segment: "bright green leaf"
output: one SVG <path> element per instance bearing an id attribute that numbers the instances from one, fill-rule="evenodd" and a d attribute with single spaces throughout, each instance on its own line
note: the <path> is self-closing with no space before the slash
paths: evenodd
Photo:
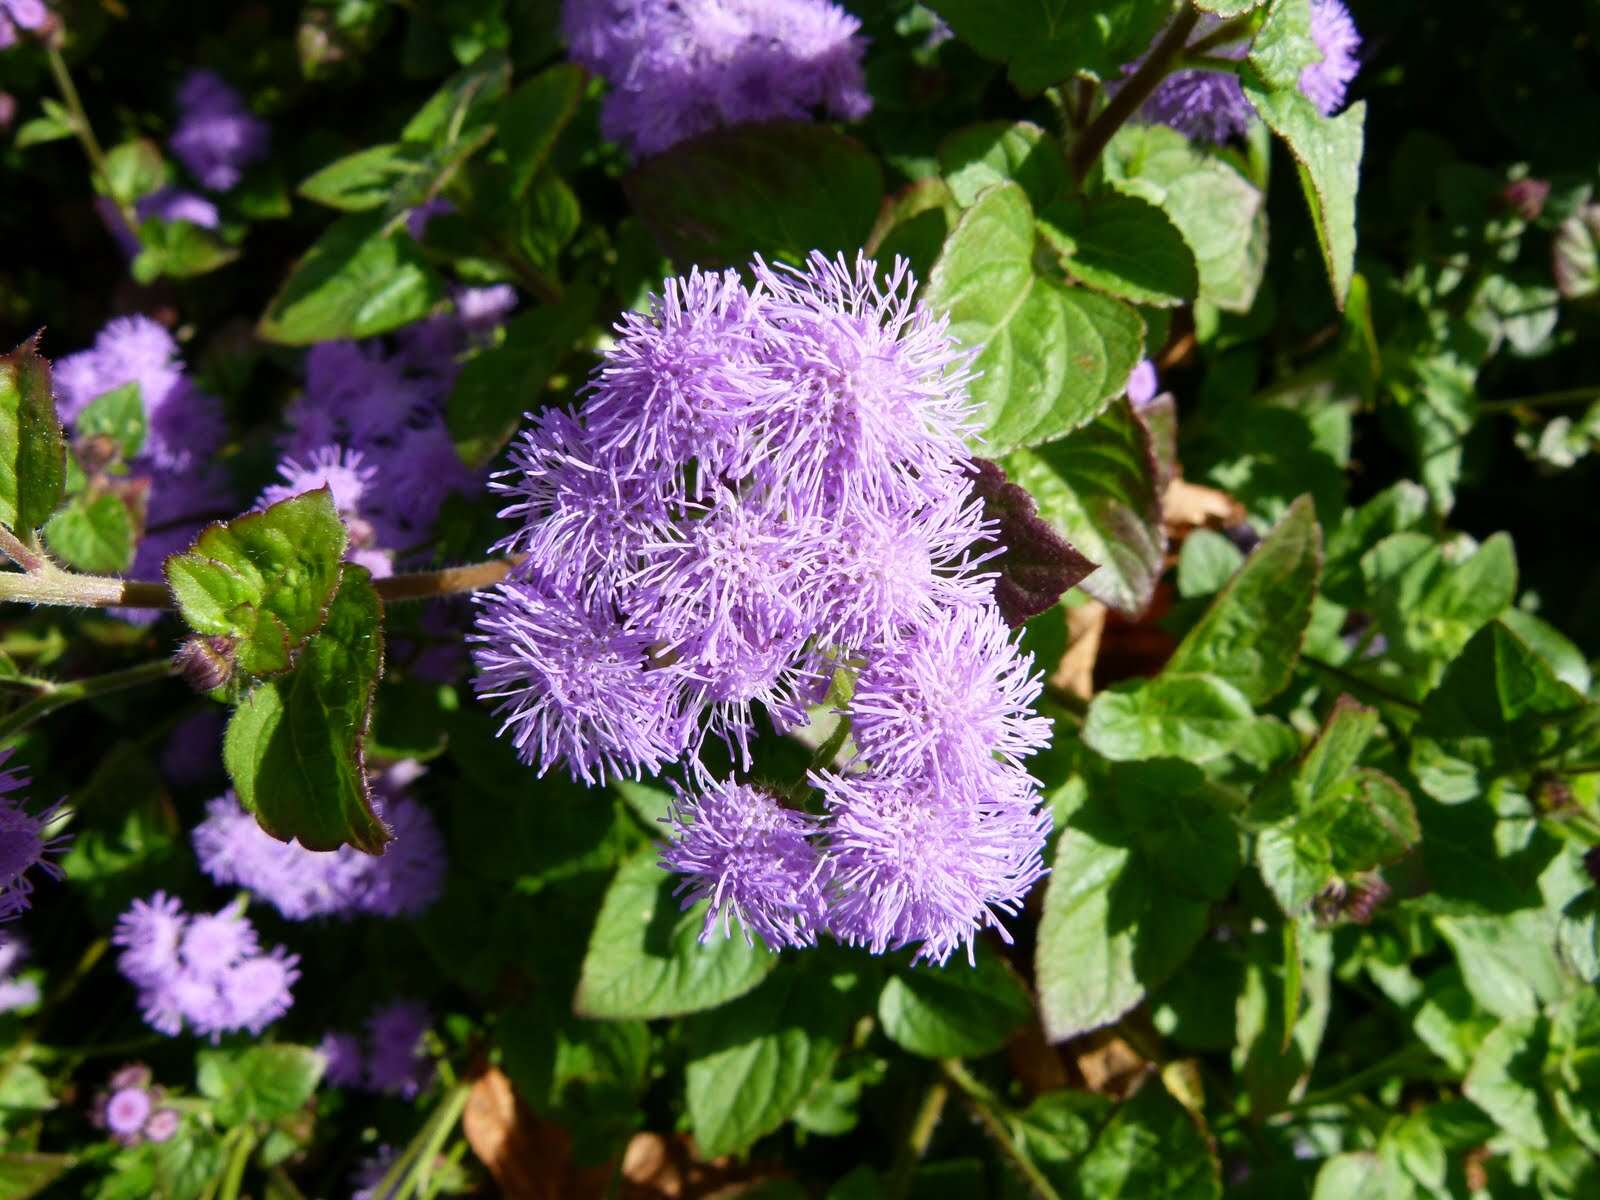
<path id="1" fill-rule="evenodd" d="M 347 212 L 361 212 L 379 208 L 389 203 L 396 188 L 403 181 L 431 174 L 428 167 L 432 149 L 419 143 L 386 143 L 368 147 L 329 163 L 304 180 L 296 190 L 301 196 L 327 206 Z"/>
<path id="2" fill-rule="evenodd" d="M 221 1124 L 230 1126 L 256 1120 L 269 1121 L 292 1114 L 306 1105 L 313 1095 L 327 1065 L 323 1055 L 311 1047 L 286 1044 L 263 1044 L 241 1049 L 204 1049 L 197 1057 L 197 1085 L 201 1093 L 215 1103 L 214 1113 Z"/>
<path id="3" fill-rule="evenodd" d="M 1070 179 L 1067 163 L 1055 138 L 1032 122 L 993 121 L 965 127 L 949 135 L 939 146 L 939 162 L 945 181 L 960 206 L 969 208 L 986 188 L 1008 180 L 1020 185 L 1036 212 L 1051 204 L 1067 189 Z"/>
<path id="4" fill-rule="evenodd" d="M 0 359 L 0 524 L 27 538 L 49 518 L 59 504 L 64 490 L 66 463 L 65 444 L 55 408 L 49 362 L 37 352 L 37 335 Z"/>
<path id="5" fill-rule="evenodd" d="M 928 1058 L 977 1057 L 997 1051 L 1032 1016 L 1032 1003 L 1021 981 L 998 959 L 985 951 L 978 956 L 976 968 L 961 960 L 942 966 L 919 965 L 895 972 L 885 984 L 878 1000 L 878 1016 L 886 1035 L 904 1050 Z"/>
<path id="6" fill-rule="evenodd" d="M 1542 1149 L 1549 1144 L 1547 1130 L 1554 1122 L 1542 1094 L 1541 1079 L 1549 1032 L 1547 1023 L 1542 1019 L 1527 1018 L 1502 1022 L 1484 1040 L 1462 1085 L 1464 1094 L 1493 1118 L 1500 1128 L 1524 1145 Z"/>
<path id="7" fill-rule="evenodd" d="M 1172 757 L 1203 763 L 1227 753 L 1243 735 L 1254 715 L 1247 697 L 1225 680 L 1201 674 L 1163 674 L 1155 678 L 1119 684 L 1099 693 L 1091 703 L 1083 733 L 1084 742 L 1104 756 L 1117 761 Z"/>
<path id="8" fill-rule="evenodd" d="M 1072 1175 L 1082 1197 L 1117 1197 L 1126 1200 L 1219 1200 L 1222 1194 L 1221 1167 L 1210 1140 L 1195 1118 L 1164 1089 L 1157 1079 L 1150 1078 L 1132 1098 L 1118 1107 Z"/>
<path id="9" fill-rule="evenodd" d="M 143 448 L 147 432 L 147 419 L 139 383 L 135 380 L 105 392 L 94 398 L 78 415 L 74 422 L 74 433 L 77 438 L 104 436 L 115 442 L 123 459 L 130 460 Z"/>
<path id="10" fill-rule="evenodd" d="M 72 568 L 96 574 L 119 574 L 128 570 L 133 562 L 138 536 L 134 518 L 123 499 L 111 491 L 91 496 L 80 494 L 73 497 L 49 519 L 44 528 L 45 541 L 52 554 Z"/>

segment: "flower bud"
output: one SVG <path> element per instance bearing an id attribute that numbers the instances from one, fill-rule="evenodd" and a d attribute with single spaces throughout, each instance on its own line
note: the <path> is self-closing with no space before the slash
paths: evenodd
<path id="1" fill-rule="evenodd" d="M 196 636 L 185 642 L 174 657 L 175 672 L 198 692 L 206 693 L 222 686 L 231 678 L 234 670 L 235 642 L 232 638 L 221 636 Z"/>
<path id="2" fill-rule="evenodd" d="M 1541 215 L 1551 190 L 1551 184 L 1545 180 L 1526 178 L 1507 184 L 1500 193 L 1498 198 L 1502 208 L 1520 217 L 1525 221 L 1534 221 Z"/>

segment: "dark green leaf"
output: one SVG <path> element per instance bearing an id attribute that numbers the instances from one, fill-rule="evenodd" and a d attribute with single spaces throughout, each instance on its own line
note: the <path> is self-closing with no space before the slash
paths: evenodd
<path id="1" fill-rule="evenodd" d="M 1237 832 L 1229 814 L 1230 800 L 1227 791 L 1209 782 L 1198 767 L 1178 759 L 1159 759 L 1114 765 L 1109 782 L 1125 827 L 1131 831 L 1139 850 L 1160 881 L 1180 895 L 1200 900 L 1221 901 L 1231 890 L 1240 866 Z"/>
<path id="2" fill-rule="evenodd" d="M 558 64 L 533 77 L 509 94 L 502 104 L 498 122 L 498 138 L 509 165 L 513 194 L 521 195 L 543 167 L 561 133 L 576 113 L 585 85 L 585 73 L 575 64 Z"/>
<path id="3" fill-rule="evenodd" d="M 1177 673 L 1208 674 L 1234 685 L 1254 704 L 1263 704 L 1287 686 L 1309 623 L 1321 567 L 1323 539 L 1310 498 L 1303 495 L 1254 551 L 1173 654 L 1165 669 Z"/>
<path id="4" fill-rule="evenodd" d="M 1083 733 L 1085 743 L 1113 761 L 1174 757 L 1202 763 L 1227 753 L 1243 736 L 1254 715 L 1248 699 L 1232 684 L 1208 675 L 1163 674 L 1153 679 L 1119 684 L 1098 694 L 1091 704 Z"/>
<path id="5" fill-rule="evenodd" d="M 1134 311 L 1119 302 L 1037 273 L 1034 263 L 1034 227 L 1031 207 L 1021 187 L 1009 182 L 989 188 L 967 212 L 949 238 L 929 280 L 928 303 L 950 315 L 950 334 L 958 343 L 979 349 L 973 395 L 982 413 L 985 453 L 1000 455 L 1016 448 L 1050 442 L 1093 420 L 1123 389 L 1143 350 L 1143 323 Z"/>
<path id="6" fill-rule="evenodd" d="M 53 514 L 63 495 L 66 466 L 65 444 L 55 408 L 49 362 L 37 352 L 37 334 L 8 355 L 0 356 L 0 523 L 26 539 Z"/>
<path id="7" fill-rule="evenodd" d="M 867 239 L 877 218 L 883 191 L 882 172 L 875 158 L 855 141 L 820 124 L 776 123 L 728 128 L 684 141 L 638 165 L 623 183 L 634 210 L 676 261 L 707 266 L 745 265 L 755 253 L 799 263 L 812 251 L 854 253 Z"/>
<path id="8" fill-rule="evenodd" d="M 986 0 L 934 0 L 931 6 L 947 20 L 956 33 L 986 57 L 1008 64 L 1011 80 L 1019 90 L 1029 94 L 1082 73 L 1104 80 L 1118 78 L 1126 64 L 1142 54 L 1170 15 L 1171 7 L 1167 0 L 1109 0 L 1090 6 L 1071 0 L 1023 0 L 1000 6 Z"/>
<path id="9" fill-rule="evenodd" d="M 197 1086 L 202 1095 L 215 1102 L 214 1113 L 223 1125 L 232 1126 L 255 1120 L 270 1121 L 296 1112 L 311 1100 L 327 1063 L 322 1054 L 310 1047 L 285 1044 L 268 1044 L 239 1049 L 202 1050 L 197 1057 Z"/>
<path id="10" fill-rule="evenodd" d="M 715 1008 L 754 989 L 777 962 L 777 957 L 762 946 L 748 946 L 737 934 L 723 939 L 719 927 L 704 946 L 699 941 L 707 905 L 703 902 L 681 912 L 673 893 L 674 879 L 657 865 L 653 849 L 623 863 L 607 892 L 590 940 L 574 1002 L 575 1011 L 586 1017 L 650 1019 Z"/>
<path id="11" fill-rule="evenodd" d="M 1222 1194 L 1220 1165 L 1206 1132 L 1197 1124 L 1195 1118 L 1154 1079 L 1147 1079 L 1136 1095 L 1117 1108 L 1072 1176 L 1083 1197 L 1118 1197 L 1127 1200 L 1218 1200 Z"/>
<path id="12" fill-rule="evenodd" d="M 123 499 L 113 492 L 101 492 L 95 495 L 80 494 L 73 497 L 49 519 L 44 528 L 45 540 L 52 554 L 73 568 L 96 574 L 119 574 L 129 569 L 133 561 L 138 535 L 134 518 Z"/>
<path id="13" fill-rule="evenodd" d="M 238 706 L 229 723 L 224 744 L 224 762 L 239 798 L 268 832 L 282 839 L 296 839 L 309 850 L 331 850 L 346 843 L 370 853 L 380 853 L 391 835 L 373 811 L 362 751 L 383 660 L 383 608 L 364 567 L 348 565 L 321 629 L 304 647 L 290 676 L 262 681 Z"/>
<path id="14" fill-rule="evenodd" d="M 1410 481 L 1402 481 L 1389 487 L 1358 508 L 1347 511 L 1341 523 L 1328 534 L 1324 591 L 1334 602 L 1352 606 L 1362 603 L 1364 597 L 1360 560 L 1378 542 L 1391 534 L 1419 530 L 1428 514 L 1428 497 L 1425 489 Z"/>
<path id="15" fill-rule="evenodd" d="M 423 105 L 401 131 L 401 140 L 442 145 L 450 141 L 474 141 L 494 125 L 510 83 L 511 65 L 506 53 L 492 49 L 478 56 L 475 61 L 452 77 Z"/>
<path id="16" fill-rule="evenodd" d="M 874 256 L 882 268 L 888 267 L 898 256 L 906 259 L 915 278 L 922 281 L 927 279 L 950 231 L 960 219 L 960 209 L 949 188 L 941 178 L 934 177 L 914 181 L 899 192 L 887 198 L 864 248 L 868 254 Z"/>
<path id="17" fill-rule="evenodd" d="M 940 168 L 951 193 L 963 208 L 971 206 L 986 188 L 1009 180 L 1019 185 L 1036 211 L 1042 211 L 1066 190 L 1070 179 L 1067 163 L 1057 142 L 1050 134 L 1031 122 L 993 121 L 958 129 L 941 143 L 939 153 Z"/>
<path id="18" fill-rule="evenodd" d="M 849 1013 L 836 981 L 815 966 L 790 965 L 767 978 L 757 989 L 723 1008 L 693 1016 L 685 1026 L 689 1057 L 686 1069 L 687 1106 L 698 1149 L 708 1157 L 740 1152 L 787 1120 L 809 1093 L 827 1075 L 847 1033 Z"/>
<path id="19" fill-rule="evenodd" d="M 341 578 L 347 533 L 326 486 L 203 530 L 190 550 L 167 558 L 165 573 L 184 619 L 200 634 L 232 639 L 237 663 L 247 674 L 264 675 L 287 671 L 300 647 L 321 627 Z"/>
<path id="20" fill-rule="evenodd" d="M 1114 188 L 1158 206 L 1182 234 L 1194 256 L 1199 278 L 1199 298 L 1230 312 L 1246 312 L 1251 308 L 1265 272 L 1267 227 L 1265 202 L 1260 190 L 1232 165 L 1199 149 L 1175 130 L 1156 123 L 1125 125 L 1108 146 L 1103 162 L 1108 179 Z"/>
<path id="21" fill-rule="evenodd" d="M 1048 446 L 1014 452 L 1003 462 L 1007 476 L 1034 497 L 1040 515 L 1098 568 L 1080 584 L 1086 593 L 1129 616 L 1137 616 L 1147 607 L 1163 564 L 1166 545 L 1157 476 L 1148 429 L 1127 402 L 1118 400 L 1089 425 Z"/>
<path id="22" fill-rule="evenodd" d="M 888 1037 L 908 1052 L 930 1058 L 977 1057 L 997 1051 L 1032 1015 L 1032 1003 L 1023 985 L 1003 962 L 986 952 L 979 955 L 976 968 L 960 961 L 943 966 L 917 966 L 894 973 L 884 986 L 878 1001 L 878 1017 Z"/>
<path id="23" fill-rule="evenodd" d="M 124 461 L 132 459 L 143 447 L 147 432 L 147 420 L 139 382 L 131 381 L 98 395 L 78 415 L 74 422 L 74 433 L 77 438 L 104 436 L 115 442 Z"/>
<path id="24" fill-rule="evenodd" d="M 294 345 L 379 334 L 424 317 L 443 296 L 443 284 L 414 241 L 402 231 L 386 232 L 383 213 L 349 214 L 335 221 L 295 266 L 259 323 L 258 332 L 265 340 Z"/>
<path id="25" fill-rule="evenodd" d="M 1088 201 L 1070 198 L 1040 210 L 1040 231 L 1061 257 L 1064 270 L 1088 286 L 1133 302 L 1168 308 L 1197 298 L 1200 281 L 1194 255 L 1175 223 L 1155 204 L 1131 194 L 1107 193 Z"/>

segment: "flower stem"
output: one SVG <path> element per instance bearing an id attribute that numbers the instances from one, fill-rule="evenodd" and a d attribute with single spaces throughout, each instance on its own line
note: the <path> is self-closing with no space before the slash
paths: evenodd
<path id="1" fill-rule="evenodd" d="M 949 1098 L 949 1085 L 943 1077 L 935 1078 L 926 1091 L 895 1158 L 888 1183 L 887 1194 L 894 1200 L 907 1195 L 914 1170 L 925 1156 Z"/>
<path id="2" fill-rule="evenodd" d="M 1111 98 L 1107 105 L 1086 129 L 1074 148 L 1071 162 L 1074 178 L 1082 183 L 1115 133 L 1153 94 L 1182 52 L 1199 19 L 1199 13 L 1187 7 L 1174 21 L 1141 65 Z"/>
<path id="3" fill-rule="evenodd" d="M 1528 408 L 1558 407 L 1600 399 L 1600 386 L 1590 386 L 1501 400 L 1484 401 L 1480 405 L 1480 411 L 1484 413 L 1505 412 Z"/>
<path id="4" fill-rule="evenodd" d="M 972 1077 L 959 1059 L 941 1060 L 941 1068 L 946 1078 L 957 1087 L 964 1102 L 1004 1157 L 1023 1179 L 1035 1200 L 1062 1200 L 1060 1194 L 1044 1174 L 1019 1147 L 1001 1116 L 999 1103 L 989 1090 Z"/>
<path id="5" fill-rule="evenodd" d="M 374 581 L 374 588 L 385 602 L 405 601 L 452 595 L 486 589 L 505 580 L 511 566 L 507 560 L 489 560 L 484 562 L 434 571 L 402 574 Z"/>
<path id="6" fill-rule="evenodd" d="M 0 741 L 4 741 L 55 710 L 83 700 L 170 677 L 173 673 L 171 660 L 163 658 L 133 667 L 84 679 L 52 684 L 51 689 L 0 719 Z"/>
<path id="7" fill-rule="evenodd" d="M 107 158 L 96 136 L 61 52 L 57 46 L 46 43 L 46 53 L 50 70 L 72 122 L 73 132 L 84 151 L 98 184 L 113 201 L 130 230 L 136 231 L 139 223 L 134 207 L 111 193 Z"/>
<path id="8" fill-rule="evenodd" d="M 0 552 L 7 556 L 25 571 L 32 573 L 39 572 L 47 565 L 47 561 L 37 552 L 35 547 L 31 547 L 8 528 L 0 525 Z"/>

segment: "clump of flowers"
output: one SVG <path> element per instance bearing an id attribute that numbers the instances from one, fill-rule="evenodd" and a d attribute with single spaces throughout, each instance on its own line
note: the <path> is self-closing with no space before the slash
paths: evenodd
<path id="1" fill-rule="evenodd" d="M 121 1145 L 130 1146 L 145 1142 L 163 1142 L 171 1138 L 182 1121 L 177 1109 L 162 1106 L 163 1090 L 153 1085 L 151 1070 L 143 1064 L 131 1064 L 120 1069 L 109 1078 L 105 1087 L 95 1097 L 93 1115 L 94 1124 L 107 1132 Z"/>
<path id="2" fill-rule="evenodd" d="M 1039 876 L 1047 818 L 1021 760 L 1048 741 L 1048 724 L 1029 711 L 1041 685 L 993 603 L 993 530 L 973 489 L 968 361 L 940 322 L 910 299 L 914 283 L 902 262 L 883 278 L 875 262 L 812 257 L 803 271 L 753 264 L 754 289 L 732 272 L 671 279 L 649 313 L 627 314 L 581 408 L 541 413 L 494 484 L 512 500 L 502 513 L 520 524 L 499 548 L 522 558 L 512 578 L 483 603 L 475 636 L 479 694 L 494 701 L 520 757 L 543 771 L 559 764 L 588 784 L 687 763 L 692 787 L 678 792 L 664 864 L 684 876 L 685 903 L 711 899 L 705 934 L 736 921 L 772 946 L 812 944 L 821 931 L 878 952 L 909 945 L 938 962 L 1017 905 Z M 841 763 L 819 762 L 808 803 L 750 782 L 716 779 L 704 756 L 710 735 L 740 772 L 752 769 L 750 742 L 762 729 L 797 730 L 840 680 L 850 698 L 837 709 L 854 746 Z"/>
<path id="3" fill-rule="evenodd" d="M 33 884 L 30 874 L 35 869 L 55 879 L 64 878 L 61 869 L 52 859 L 64 849 L 68 840 L 65 836 L 49 837 L 47 831 L 61 811 L 63 802 L 58 801 L 37 813 L 29 812 L 18 793 L 28 786 L 29 777 L 25 769 L 0 770 L 0 921 L 11 920 L 30 907 Z M 0 769 L 11 759 L 14 749 L 0 750 Z"/>
<path id="4" fill-rule="evenodd" d="M 1236 74 L 1224 70 L 1183 69 L 1169 75 L 1141 109 L 1141 116 L 1148 121 L 1168 125 L 1193 138 L 1220 143 L 1244 133 L 1254 116 L 1254 109 L 1245 95 Z M 1311 36 L 1322 58 L 1304 68 L 1299 81 L 1300 91 L 1325 115 L 1335 114 L 1344 104 L 1348 88 L 1360 68 L 1360 36 L 1343 0 L 1311 0 Z M 1242 42 L 1213 47 L 1208 53 L 1224 59 L 1243 60 L 1249 48 Z M 1196 28 L 1201 37 L 1214 33 L 1224 22 L 1209 15 Z"/>
<path id="5" fill-rule="evenodd" d="M 276 907 L 290 921 L 322 916 L 348 917 L 360 914 L 387 917 L 415 916 L 430 906 L 442 892 L 446 865 L 444 841 L 428 809 L 405 793 L 397 776 L 378 779 L 374 806 L 394 835 L 381 855 L 369 855 L 346 845 L 328 852 L 307 850 L 296 842 L 282 842 L 266 833 L 230 792 L 210 801 L 206 818 L 192 832 L 192 842 L 202 870 L 218 884 L 240 886 Z"/>
<path id="6" fill-rule="evenodd" d="M 0 50 L 8 49 L 17 43 L 21 31 L 36 31 L 44 28 L 50 19 L 50 14 L 42 0 L 0 0 Z"/>
<path id="7" fill-rule="evenodd" d="M 502 287 L 459 289 L 456 312 L 408 326 L 391 338 L 319 343 L 307 354 L 305 390 L 289 413 L 291 429 L 278 470 L 280 480 L 260 496 L 263 506 L 327 485 L 351 535 L 348 556 L 382 578 L 392 573 L 395 557 L 426 542 L 446 498 L 481 487 L 481 481 L 460 459 L 444 422 L 444 410 L 458 371 L 457 357 L 501 322 L 515 305 L 515 291 Z"/>
<path id="8" fill-rule="evenodd" d="M 228 192 L 239 182 L 244 168 L 266 156 L 269 148 L 269 127 L 247 108 L 241 96 L 216 73 L 205 69 L 190 71 L 176 93 L 181 117 L 168 142 L 173 153 L 206 189 L 216 192 Z"/>
<path id="9" fill-rule="evenodd" d="M 425 1039 L 433 1020 L 425 1006 L 415 1000 L 401 999 L 375 1008 L 364 1025 L 364 1036 L 346 1031 L 328 1031 L 318 1046 L 326 1061 L 325 1077 L 335 1086 L 357 1088 L 408 1099 L 415 1097 L 430 1081 L 434 1070 L 426 1052 Z"/>
<path id="10" fill-rule="evenodd" d="M 140 1007 L 147 1025 L 170 1037 L 186 1029 L 216 1041 L 222 1033 L 245 1030 L 258 1034 L 292 1007 L 292 986 L 299 977 L 298 958 L 280 946 L 263 951 L 253 925 L 234 907 L 214 913 L 188 914 L 177 899 L 158 891 L 146 900 L 136 900 L 118 920 L 111 942 L 121 948 L 117 968 L 138 990 Z"/>
<path id="11" fill-rule="evenodd" d="M 806 119 L 819 110 L 842 119 L 859 120 L 872 108 L 860 65 L 864 44 L 858 20 L 828 0 L 566 0 L 564 27 L 571 58 L 606 78 L 613 86 L 602 110 L 602 132 L 642 157 L 657 153 L 682 140 L 721 127 L 761 121 Z"/>
<path id="12" fill-rule="evenodd" d="M 158 575 L 165 558 L 188 547 L 204 524 L 235 511 L 227 475 L 216 465 L 214 456 L 226 437 L 226 424 L 219 400 L 198 388 L 188 376 L 171 333 L 149 318 L 137 315 L 114 318 L 101 330 L 91 348 L 62 358 L 54 365 L 53 378 L 58 414 L 69 429 L 92 402 L 110 390 L 137 383 L 145 415 L 146 433 L 143 446 L 127 465 L 131 478 L 149 482 L 143 496 L 144 531 L 130 572 L 136 577 Z"/>

